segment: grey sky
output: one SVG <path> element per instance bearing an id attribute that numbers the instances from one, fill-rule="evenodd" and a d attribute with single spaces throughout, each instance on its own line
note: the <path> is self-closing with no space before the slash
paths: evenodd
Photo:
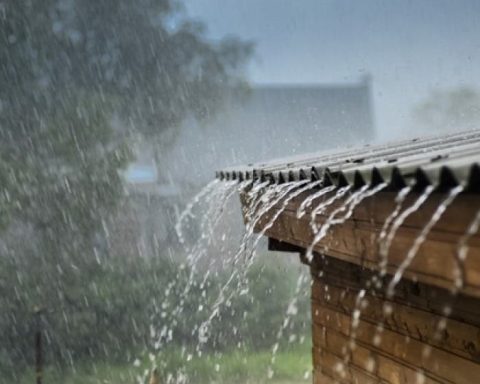
<path id="1" fill-rule="evenodd" d="M 250 70 L 251 79 L 257 83 L 328 83 L 356 81 L 367 72 L 373 76 L 375 110 L 378 131 L 382 139 L 408 134 L 410 125 L 409 118 L 412 107 L 433 89 L 467 85 L 480 88 L 480 0 L 426 0 L 420 1 L 392 0 L 185 0 L 188 14 L 207 23 L 209 37 L 214 39 L 230 34 L 253 40 L 257 45 L 257 57 Z"/>

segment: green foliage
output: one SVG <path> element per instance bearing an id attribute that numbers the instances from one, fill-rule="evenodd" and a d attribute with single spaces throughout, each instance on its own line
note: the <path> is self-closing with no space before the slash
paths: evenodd
<path id="1" fill-rule="evenodd" d="M 151 327 L 158 331 L 165 325 L 172 329 L 174 341 L 163 345 L 158 355 L 159 365 L 165 372 L 177 369 L 185 364 L 187 354 L 195 355 L 199 336 L 193 331 L 208 314 L 219 287 L 228 276 L 212 277 L 206 285 L 212 291 L 204 297 L 200 288 L 204 276 L 196 275 L 194 287 L 187 296 L 183 312 L 173 316 L 171 311 L 178 304 L 189 275 L 188 271 L 179 265 L 162 260 L 143 260 L 128 261 L 118 258 L 100 260 L 88 274 L 77 268 L 65 269 L 62 275 L 47 275 L 45 279 L 57 280 L 55 284 L 42 284 L 43 290 L 36 292 L 37 280 L 45 271 L 41 270 L 34 276 L 22 276 L 23 286 L 10 284 L 19 277 L 12 270 L 19 270 L 18 265 L 11 265 L 10 269 L 0 268 L 0 307 L 4 309 L 0 316 L 0 356 L 4 357 L 0 371 L 11 377 L 18 368 L 33 363 L 33 333 L 36 328 L 33 308 L 40 305 L 44 309 L 41 326 L 46 337 L 46 364 L 60 371 L 80 363 L 105 361 L 112 365 L 130 363 L 143 352 L 152 351 Z M 213 325 L 211 342 L 206 346 L 206 351 L 225 352 L 237 350 L 239 355 L 258 350 L 270 350 L 277 340 L 277 333 L 284 321 L 286 308 L 295 294 L 292 272 L 270 265 L 259 264 L 251 270 L 250 294 L 234 298 Z M 308 295 L 301 293 L 298 316 L 292 317 L 292 326 L 280 340 L 285 347 L 289 345 L 287 335 L 294 334 L 301 336 L 307 333 L 304 326 L 308 318 Z M 175 283 L 167 295 L 165 291 L 173 278 Z M 63 284 L 61 292 L 52 289 L 57 284 Z M 182 356 L 171 351 L 184 349 Z M 204 305 L 204 312 L 197 309 Z"/>
<path id="2" fill-rule="evenodd" d="M 272 354 L 269 350 L 255 351 L 248 350 L 240 351 L 230 351 L 223 353 L 210 354 L 200 357 L 194 357 L 187 363 L 179 350 L 169 350 L 154 362 L 159 367 L 164 366 L 163 375 L 164 379 L 169 374 L 184 374 L 190 383 L 234 383 L 301 382 L 307 372 L 311 372 L 311 344 L 307 343 L 281 348 L 275 356 L 275 361 L 272 365 Z M 268 379 L 268 371 L 270 367 L 274 373 L 274 380 Z M 148 369 L 153 364 L 146 364 L 141 368 Z"/>
<path id="3" fill-rule="evenodd" d="M 281 350 L 277 353 L 276 363 L 273 367 L 275 373 L 273 379 L 267 379 L 267 373 L 272 355 L 268 352 L 225 353 L 220 356 L 208 355 L 202 358 L 194 358 L 187 364 L 179 351 L 172 350 L 165 354 L 168 361 L 169 371 L 174 372 L 179 370 L 188 376 L 188 383 L 245 383 L 258 384 L 262 383 L 281 384 L 307 383 L 311 381 L 310 377 L 305 378 L 305 373 L 311 372 L 311 347 L 307 344 L 293 348 Z M 63 371 L 47 369 L 44 375 L 44 382 L 51 384 L 76 384 L 133 383 L 142 372 L 151 368 L 151 364 L 146 364 L 138 368 L 131 365 L 124 365 L 106 364 L 101 362 L 92 364 L 77 364 L 75 369 L 67 369 Z M 25 373 L 17 382 L 21 384 L 34 383 L 34 373 Z"/>
<path id="4" fill-rule="evenodd" d="M 237 88 L 243 85 L 242 68 L 250 54 L 251 45 L 232 39 L 213 44 L 207 40 L 200 25 L 187 20 L 178 11 L 180 6 L 173 0 L 70 0 L 21 0 L 0 3 L 0 226 L 2 230 L 0 256 L 0 367 L 11 373 L 32 361 L 33 307 L 44 308 L 42 320 L 47 336 L 47 361 L 63 367 L 80 359 L 125 359 L 144 343 L 153 314 L 149 310 L 155 297 L 162 297 L 167 279 L 172 273 L 182 275 L 178 268 L 165 263 L 150 265 L 143 261 L 130 262 L 109 254 L 106 222 L 122 202 L 123 186 L 120 172 L 132 158 L 128 145 L 131 130 L 156 137 L 162 132 L 175 127 L 186 117 L 204 118 L 218 107 L 222 92 L 229 87 Z M 177 327 L 180 334 L 190 337 L 191 331 L 186 324 Z"/>

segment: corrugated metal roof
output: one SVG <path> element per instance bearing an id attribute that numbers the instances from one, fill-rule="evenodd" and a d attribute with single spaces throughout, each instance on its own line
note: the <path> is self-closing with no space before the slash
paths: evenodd
<path id="1" fill-rule="evenodd" d="M 279 183 L 290 181 L 307 179 L 323 181 L 324 186 L 331 185 L 343 186 L 352 185 L 357 188 L 366 184 L 376 185 L 383 182 L 389 183 L 390 189 L 396 190 L 410 184 L 421 189 L 430 184 L 442 189 L 462 184 L 470 191 L 480 192 L 480 130 L 471 131 L 424 138 L 418 138 L 381 145 L 318 153 L 273 161 L 269 162 L 229 168 L 217 172 L 216 176 L 221 179 L 235 180 L 260 179 Z"/>

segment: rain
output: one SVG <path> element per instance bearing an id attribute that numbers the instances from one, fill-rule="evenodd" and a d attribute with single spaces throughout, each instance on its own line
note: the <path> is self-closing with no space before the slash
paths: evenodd
<path id="1" fill-rule="evenodd" d="M 480 375 L 480 130 L 480 3 L 473 0 L 446 1 L 312 0 L 42 0 L 0 1 L 0 383 L 257 384 L 389 383 L 394 384 L 475 383 Z"/>

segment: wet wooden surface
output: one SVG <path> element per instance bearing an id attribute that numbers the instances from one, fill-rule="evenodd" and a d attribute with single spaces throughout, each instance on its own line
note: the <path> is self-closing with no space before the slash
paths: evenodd
<path id="1" fill-rule="evenodd" d="M 364 288 L 368 276 L 356 265 L 335 260 L 328 257 L 312 265 L 312 326 L 314 371 L 342 383 L 392 383 L 396 384 L 421 383 L 477 383 L 480 377 L 480 307 L 470 298 L 461 296 L 452 301 L 449 291 L 407 281 L 402 282 L 397 295 L 387 299 L 381 290 L 375 289 L 367 290 L 360 305 L 358 299 L 360 290 Z M 352 319 L 355 308 L 360 311 L 358 327 L 353 327 Z M 453 309 L 448 319 L 442 314 L 445 306 L 453 302 Z M 316 379 L 315 383 L 329 382 L 322 379 Z M 422 372 L 421 380 L 418 372 Z"/>
<path id="2" fill-rule="evenodd" d="M 466 194 L 457 197 L 430 232 L 404 274 L 406 278 L 449 289 L 453 287 L 457 264 L 458 243 L 480 208 L 480 196 Z M 318 253 L 324 253 L 342 260 L 373 269 L 377 269 L 381 258 L 379 251 L 380 244 L 379 237 L 384 222 L 395 208 L 395 198 L 398 193 L 388 192 L 381 192 L 374 196 L 367 198 L 356 207 L 351 218 L 340 225 L 333 225 L 324 238 L 313 249 Z M 332 196 L 331 194 L 315 201 L 303 217 L 297 219 L 297 209 L 308 194 L 308 192 L 290 201 L 271 227 L 266 232 L 266 236 L 304 249 L 308 248 L 315 236 L 310 223 L 312 208 Z M 446 195 L 434 193 L 419 210 L 410 215 L 396 233 L 388 253 L 387 271 L 391 274 L 395 273 L 419 234 Z M 480 298 L 480 235 L 476 234 L 468 240 L 469 250 L 464 266 L 465 278 L 463 292 Z M 333 211 L 341 206 L 344 200 L 340 200 L 331 205 L 326 211 L 316 217 L 315 222 L 319 227 L 326 222 Z M 281 206 L 281 201 L 262 218 L 255 227 L 258 233 Z M 404 202 L 403 209 L 408 208 L 420 195 L 412 193 Z"/>
<path id="3" fill-rule="evenodd" d="M 314 383 L 359 383 L 421 384 L 448 383 L 471 384 L 480 382 L 480 237 L 478 233 L 469 238 L 467 257 L 463 266 L 464 282 L 461 292 L 452 293 L 459 265 L 457 261 L 459 245 L 466 230 L 480 209 L 480 198 L 476 195 L 459 195 L 428 234 L 397 286 L 393 296 L 387 296 L 386 288 L 420 233 L 446 195 L 435 193 L 399 227 L 387 255 L 386 276 L 379 276 L 380 248 L 380 234 L 386 219 L 396 207 L 395 198 L 398 193 L 382 192 L 361 202 L 345 222 L 331 227 L 327 234 L 314 248 L 313 260 L 306 259 L 305 252 L 315 236 L 311 226 L 311 210 L 333 195 L 328 195 L 316 200 L 301 219 L 297 217 L 298 207 L 311 191 L 294 198 L 283 209 L 281 201 L 266 213 L 255 227 L 256 233 L 271 225 L 264 234 L 270 238 L 270 249 L 302 253 L 302 260 L 310 265 L 313 280 L 311 296 L 313 341 Z M 314 218 L 318 228 L 345 202 L 340 198 L 321 214 Z M 403 203 L 401 212 L 411 206 L 420 195 L 411 193 Z M 353 313 L 359 313 L 358 327 L 352 327 Z M 365 290 L 363 299 L 359 301 L 359 294 Z M 278 214 L 278 218 L 272 223 L 271 218 Z"/>

